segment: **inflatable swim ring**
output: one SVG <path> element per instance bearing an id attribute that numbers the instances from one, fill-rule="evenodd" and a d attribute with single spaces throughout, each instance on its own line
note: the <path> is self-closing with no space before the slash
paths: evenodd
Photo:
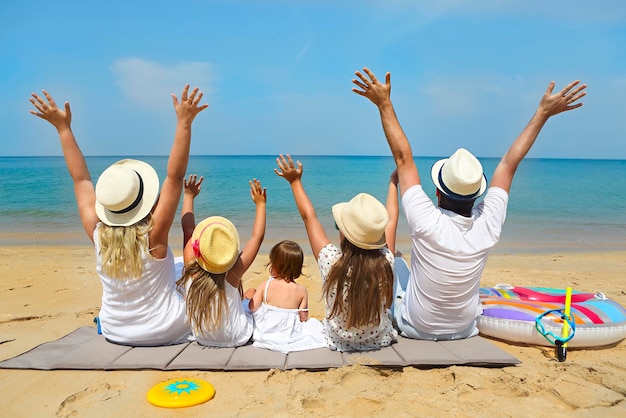
<path id="1" fill-rule="evenodd" d="M 213 398 L 215 394 L 215 390 L 213 386 L 207 382 L 199 379 L 189 378 L 187 379 L 174 379 L 159 383 L 150 389 L 147 394 L 147 400 L 155 406 L 171 408 L 179 408 L 197 405 L 205 402 Z"/>
<path id="2" fill-rule="evenodd" d="M 548 311 L 564 309 L 565 303 L 565 289 L 559 289 L 535 287 L 515 287 L 507 285 L 498 285 L 492 288 L 486 287 L 479 288 L 483 314 L 477 318 L 477 326 L 481 334 L 508 341 L 547 346 L 552 344 L 535 328 L 535 319 Z M 588 293 L 572 291 L 571 315 L 576 328 L 574 335 L 568 343 L 568 347 L 595 347 L 613 344 L 626 338 L 626 309 L 615 301 L 607 298 L 601 293 Z M 559 336 L 563 325 L 563 317 L 557 313 L 550 313 L 541 318 L 541 323 L 547 331 Z"/>

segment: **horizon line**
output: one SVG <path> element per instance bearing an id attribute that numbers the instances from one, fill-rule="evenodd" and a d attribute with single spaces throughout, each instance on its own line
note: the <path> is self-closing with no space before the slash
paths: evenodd
<path id="1" fill-rule="evenodd" d="M 305 157 L 313 157 L 336 158 L 344 157 L 357 158 L 394 158 L 390 155 L 356 154 L 288 154 L 292 156 Z M 572 157 L 525 157 L 524 160 L 575 160 L 598 161 L 626 161 L 626 158 L 594 158 Z M 140 157 L 163 158 L 169 156 L 166 154 L 104 154 L 100 155 L 85 155 L 84 158 L 132 158 Z M 270 157 L 275 158 L 280 154 L 190 154 L 190 157 Z M 62 154 L 58 155 L 0 155 L 0 158 L 65 158 Z M 450 157 L 445 155 L 413 155 L 413 158 L 445 158 Z M 500 156 L 495 157 L 487 156 L 477 156 L 477 158 L 488 159 L 498 159 L 503 158 Z"/>

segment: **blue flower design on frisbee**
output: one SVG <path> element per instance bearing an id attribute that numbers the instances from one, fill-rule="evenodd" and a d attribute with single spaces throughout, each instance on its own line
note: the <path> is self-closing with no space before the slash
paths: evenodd
<path id="1" fill-rule="evenodd" d="M 171 394 L 175 394 L 180 395 L 183 393 L 191 394 L 191 392 L 199 389 L 199 385 L 192 381 L 186 380 L 182 380 L 178 381 L 174 381 L 163 388 L 167 391 Z"/>

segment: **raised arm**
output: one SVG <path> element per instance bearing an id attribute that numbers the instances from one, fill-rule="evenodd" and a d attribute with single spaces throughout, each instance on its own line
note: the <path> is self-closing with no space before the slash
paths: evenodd
<path id="1" fill-rule="evenodd" d="M 251 237 L 246 244 L 241 253 L 237 261 L 228 274 L 227 279 L 232 286 L 238 287 L 241 281 L 241 278 L 254 261 L 257 255 L 264 238 L 266 226 L 266 205 L 267 195 L 266 190 L 257 179 L 253 179 L 250 183 L 250 191 L 251 197 L 256 206 L 256 212 Z"/>
<path id="2" fill-rule="evenodd" d="M 413 159 L 413 156 L 410 144 L 399 122 L 390 98 L 391 89 L 390 72 L 386 72 L 386 79 L 384 84 L 378 81 L 374 74 L 367 68 L 362 69 L 367 75 L 367 77 L 358 71 L 354 74 L 360 79 L 353 79 L 352 82 L 359 88 L 353 88 L 352 91 L 362 96 L 367 98 L 376 105 L 379 111 L 384 132 L 397 166 L 400 188 L 402 194 L 413 185 L 420 184 L 420 180 L 418 171 Z"/>
<path id="3" fill-rule="evenodd" d="M 99 220 L 95 211 L 95 189 L 84 157 L 76 141 L 71 128 L 71 121 L 72 117 L 69 102 L 65 102 L 65 110 L 61 110 L 46 90 L 42 90 L 47 102 L 35 93 L 31 93 L 32 98 L 28 99 L 38 111 L 30 110 L 32 114 L 49 122 L 57 129 L 66 164 L 73 181 L 75 197 L 82 225 L 89 238 L 93 243 L 93 233 Z"/>
<path id="4" fill-rule="evenodd" d="M 522 131 L 502 158 L 494 172 L 491 183 L 491 187 L 498 187 L 503 189 L 508 193 L 510 189 L 514 175 L 517 169 L 519 164 L 526 155 L 533 145 L 544 125 L 550 117 L 563 112 L 575 109 L 582 106 L 582 102 L 576 103 L 587 94 L 583 90 L 588 86 L 584 84 L 576 87 L 580 83 L 577 79 L 566 86 L 566 87 L 557 93 L 553 94 L 553 90 L 555 86 L 554 81 L 550 83 L 539 104 L 538 108 L 530 121 Z"/>
<path id="5" fill-rule="evenodd" d="M 184 183 L 183 200 L 181 218 L 181 225 L 183 233 L 183 249 L 186 246 L 192 235 L 195 228 L 194 201 L 201 190 L 201 185 L 203 181 L 203 176 L 198 179 L 196 174 L 190 174 L 188 179 L 184 179 Z"/>
<path id="6" fill-rule="evenodd" d="M 320 250 L 330 242 L 319 219 L 318 219 L 314 208 L 304 189 L 301 179 L 303 172 L 302 164 L 297 160 L 298 167 L 296 168 L 290 155 L 284 156 L 281 153 L 276 160 L 279 169 L 274 169 L 275 173 L 289 182 L 297 207 L 305 226 L 313 254 L 317 261 Z"/>
<path id="7" fill-rule="evenodd" d="M 173 103 L 177 118 L 177 125 L 173 145 L 168 159 L 167 174 L 162 187 L 158 201 L 153 212 L 154 226 L 150 236 L 150 244 L 153 249 L 152 254 L 158 258 L 164 257 L 167 250 L 169 232 L 177 210 L 183 185 L 183 181 L 187 167 L 190 148 L 192 122 L 198 113 L 207 108 L 209 104 L 199 105 L 203 95 L 196 87 L 190 94 L 188 84 L 182 91 L 180 104 L 176 95 L 172 94 Z"/>
<path id="8" fill-rule="evenodd" d="M 385 229 L 386 242 L 388 247 L 392 254 L 396 255 L 396 238 L 399 213 L 398 188 L 398 177 L 397 170 L 394 170 L 390 176 L 389 180 L 388 193 L 386 203 L 386 207 L 389 217 L 389 221 Z"/>

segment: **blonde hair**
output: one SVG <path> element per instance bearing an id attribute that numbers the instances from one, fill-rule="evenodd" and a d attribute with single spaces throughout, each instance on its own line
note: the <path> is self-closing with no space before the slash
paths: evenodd
<path id="1" fill-rule="evenodd" d="M 149 235 L 154 225 L 152 216 L 150 214 L 142 220 L 130 226 L 110 226 L 103 223 L 98 227 L 98 238 L 100 245 L 100 254 L 102 261 L 102 267 L 103 273 L 112 278 L 121 279 L 138 278 L 142 276 L 142 257 L 145 252 L 149 251 Z"/>
<path id="2" fill-rule="evenodd" d="M 210 273 L 203 269 L 195 259 L 186 264 L 182 276 L 176 283 L 178 291 L 184 295 L 186 282 L 191 279 L 191 283 L 186 292 L 186 307 L 188 320 L 193 327 L 196 334 L 205 335 L 205 332 L 210 332 L 220 327 L 224 313 L 228 315 L 226 294 L 225 289 L 226 276 L 228 272 L 219 274 Z M 240 285 L 240 294 L 242 290 Z"/>
<path id="3" fill-rule="evenodd" d="M 324 283 L 323 288 L 324 296 L 328 304 L 329 296 L 334 289 L 336 294 L 328 315 L 328 319 L 338 316 L 347 315 L 343 318 L 348 328 L 380 323 L 380 313 L 383 307 L 391 305 L 393 289 L 393 272 L 390 264 L 380 249 L 366 250 L 357 247 L 344 238 L 341 244 L 342 255 L 333 265 Z"/>
<path id="4" fill-rule="evenodd" d="M 276 278 L 284 280 L 288 282 L 292 282 L 302 274 L 302 270 L 304 257 L 302 248 L 295 242 L 287 240 L 283 240 L 272 247 L 269 255 L 270 261 L 268 265 Z"/>

